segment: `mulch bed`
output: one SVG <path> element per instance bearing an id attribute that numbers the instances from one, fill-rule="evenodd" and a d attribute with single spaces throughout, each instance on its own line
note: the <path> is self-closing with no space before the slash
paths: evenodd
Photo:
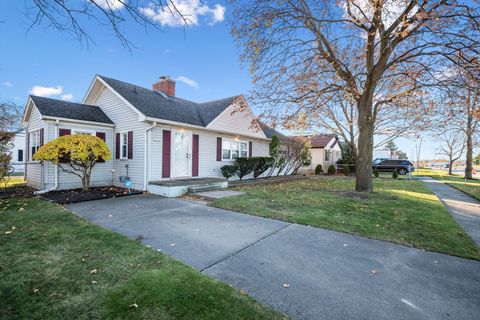
<path id="1" fill-rule="evenodd" d="M 40 195 L 40 198 L 53 202 L 60 204 L 65 204 L 86 201 L 105 199 L 109 198 L 125 196 L 137 194 L 141 194 L 141 191 L 133 190 L 129 193 L 128 189 L 120 187 L 112 186 L 106 187 L 91 187 L 89 191 L 85 192 L 80 189 L 65 190 L 53 191 Z"/>
<path id="2" fill-rule="evenodd" d="M 24 185 L 19 185 L 17 186 L 13 186 L 5 188 L 0 188 L 0 199 L 15 198 L 26 197 L 30 197 L 34 196 L 34 191 L 36 190 L 32 188 Z"/>

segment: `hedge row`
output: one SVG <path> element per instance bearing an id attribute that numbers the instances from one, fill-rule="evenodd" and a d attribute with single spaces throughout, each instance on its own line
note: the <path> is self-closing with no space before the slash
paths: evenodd
<path id="1" fill-rule="evenodd" d="M 271 157 L 252 157 L 250 158 L 237 158 L 233 165 L 226 165 L 221 168 L 222 174 L 227 180 L 234 176 L 238 176 L 240 180 L 245 176 L 253 172 L 253 177 L 256 179 L 273 166 L 275 160 Z"/>

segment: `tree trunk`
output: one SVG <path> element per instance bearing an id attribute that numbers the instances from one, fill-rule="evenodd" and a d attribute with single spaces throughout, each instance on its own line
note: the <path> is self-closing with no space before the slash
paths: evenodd
<path id="1" fill-rule="evenodd" d="M 448 175 L 452 175 L 452 169 L 454 160 L 451 158 L 450 157 L 449 164 Z"/>
<path id="2" fill-rule="evenodd" d="M 372 102 L 372 98 L 368 95 L 362 95 L 358 103 L 358 125 L 359 132 L 356 165 L 356 184 L 355 188 L 357 192 L 372 192 L 373 190 L 372 170 L 373 146 L 373 129 Z"/>
<path id="3" fill-rule="evenodd" d="M 90 173 L 88 173 L 86 172 L 83 177 L 82 182 L 82 189 L 85 193 L 86 192 L 89 190 L 90 178 Z"/>
<path id="4" fill-rule="evenodd" d="M 472 137 L 473 133 L 472 127 L 473 123 L 473 117 L 472 115 L 468 115 L 467 121 L 466 138 L 466 157 L 465 178 L 468 179 L 473 179 L 473 146 L 473 141 Z"/>

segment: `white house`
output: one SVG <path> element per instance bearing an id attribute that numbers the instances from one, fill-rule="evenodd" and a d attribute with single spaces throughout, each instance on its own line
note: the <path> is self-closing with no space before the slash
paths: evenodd
<path id="1" fill-rule="evenodd" d="M 14 172 L 15 173 L 23 173 L 25 168 L 24 159 L 25 138 L 25 132 L 26 131 L 16 132 L 13 140 L 12 157 L 12 161 L 11 161 Z"/>
<path id="2" fill-rule="evenodd" d="M 322 165 L 323 171 L 326 172 L 331 164 L 336 164 L 337 160 L 341 158 L 341 149 L 338 137 L 334 134 L 320 134 L 313 136 L 309 137 L 311 144 L 311 152 L 312 160 L 310 166 L 306 167 L 308 171 L 313 171 L 318 164 Z"/>
<path id="3" fill-rule="evenodd" d="M 36 150 L 45 143 L 62 135 L 83 133 L 95 135 L 106 141 L 114 160 L 97 163 L 92 173 L 91 186 L 122 185 L 128 176 L 134 189 L 144 190 L 165 195 L 179 195 L 166 193 L 162 189 L 165 183 L 175 179 L 222 178 L 220 167 L 233 163 L 236 157 L 268 156 L 270 139 L 275 134 L 282 135 L 270 128 L 260 125 L 242 95 L 203 103 L 197 103 L 175 97 L 175 82 L 167 77 L 161 77 L 159 81 L 153 84 L 152 90 L 121 81 L 97 75 L 92 82 L 82 102 L 76 103 L 34 96 L 29 97 L 23 118 L 23 123 L 27 133 L 25 159 L 27 184 L 41 190 L 46 190 L 80 188 L 81 184 L 80 179 L 74 175 L 65 173 L 53 164 L 32 161 L 32 157 Z"/>

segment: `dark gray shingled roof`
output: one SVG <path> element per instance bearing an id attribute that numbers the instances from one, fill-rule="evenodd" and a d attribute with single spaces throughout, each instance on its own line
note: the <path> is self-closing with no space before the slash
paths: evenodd
<path id="1" fill-rule="evenodd" d="M 231 105 L 239 96 L 232 97 L 203 103 L 197 103 L 176 97 L 169 97 L 158 92 L 135 85 L 103 76 L 99 76 L 114 90 L 124 98 L 144 115 L 149 117 L 190 124 L 205 127 L 223 111 Z"/>
<path id="2" fill-rule="evenodd" d="M 289 138 L 278 131 L 274 129 L 259 121 L 261 127 L 266 137 L 270 139 L 275 135 L 280 139 L 278 140 L 284 140 Z"/>
<path id="3" fill-rule="evenodd" d="M 79 120 L 102 123 L 114 124 L 110 118 L 97 106 L 83 104 L 48 98 L 30 95 L 30 96 L 41 115 Z"/>
<path id="4" fill-rule="evenodd" d="M 203 103 L 197 103 L 176 97 L 169 97 L 158 92 L 118 80 L 99 75 L 108 85 L 142 113 L 146 116 L 161 119 L 201 126 L 205 127 L 211 122 L 235 101 L 240 96 L 236 96 Z M 262 123 L 261 128 L 268 139 L 275 135 L 282 137 L 284 136 L 280 133 Z"/>

